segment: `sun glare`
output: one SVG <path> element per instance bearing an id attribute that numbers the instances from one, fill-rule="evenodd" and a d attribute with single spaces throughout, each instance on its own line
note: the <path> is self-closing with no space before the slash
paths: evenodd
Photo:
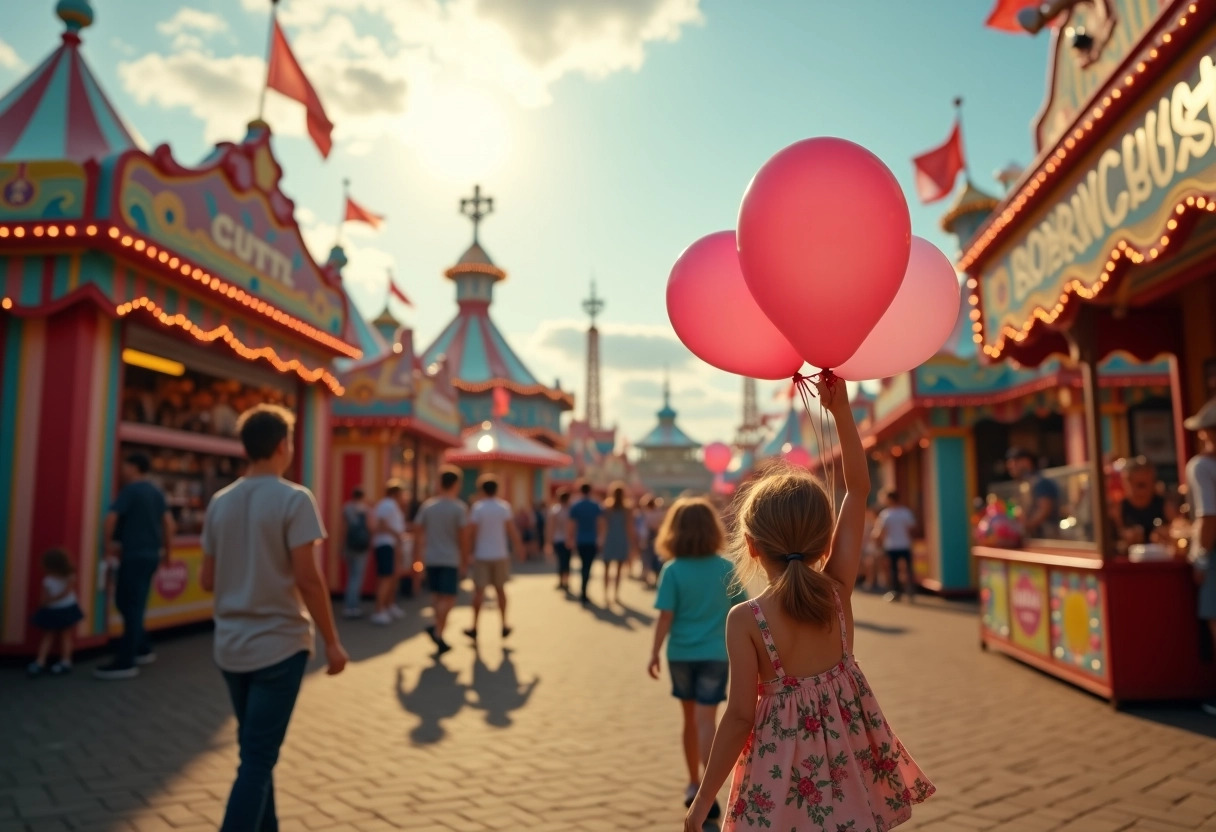
<path id="1" fill-rule="evenodd" d="M 510 122 L 504 109 L 493 96 L 481 89 L 464 84 L 440 83 L 425 92 L 419 91 L 413 101 L 409 142 L 415 149 L 423 166 L 436 176 L 462 183 L 497 172 L 504 163 L 510 151 L 512 137 Z"/>

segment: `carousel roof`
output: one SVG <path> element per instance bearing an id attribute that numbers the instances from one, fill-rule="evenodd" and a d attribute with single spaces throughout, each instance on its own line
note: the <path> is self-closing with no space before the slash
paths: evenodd
<path id="1" fill-rule="evenodd" d="M 991 213 L 999 203 L 998 199 L 977 188 L 968 180 L 964 188 L 958 195 L 940 221 L 941 228 L 948 233 L 954 233 L 956 223 L 958 219 L 972 213 Z"/>
<path id="2" fill-rule="evenodd" d="M 79 32 L 93 22 L 93 11 L 88 0 L 60 0 L 55 10 L 66 26 L 60 46 L 0 100 L 0 159 L 65 159 L 78 162 L 107 156 L 137 147 L 138 143 L 106 97 L 79 50 L 81 42 Z"/>
<path id="3" fill-rule="evenodd" d="M 688 436 L 676 424 L 677 412 L 671 407 L 669 383 L 664 383 L 664 406 L 657 414 L 660 423 L 644 438 L 636 443 L 636 447 L 644 449 L 698 448 L 702 445 Z"/>
<path id="4" fill-rule="evenodd" d="M 781 456 L 796 447 L 804 447 L 801 422 L 799 412 L 795 407 L 791 406 L 784 422 L 774 435 L 763 447 L 757 455 L 761 458 L 767 458 Z"/>
<path id="5" fill-rule="evenodd" d="M 560 468 L 572 465 L 571 457 L 524 436 L 498 420 L 483 422 L 479 427 L 466 433 L 460 447 L 447 451 L 444 460 L 455 465 L 478 465 L 491 462 L 504 462 L 548 468 Z"/>

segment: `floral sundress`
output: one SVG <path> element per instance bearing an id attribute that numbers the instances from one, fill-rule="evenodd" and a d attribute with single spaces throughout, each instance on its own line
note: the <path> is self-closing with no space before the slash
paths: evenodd
<path id="1" fill-rule="evenodd" d="M 763 611 L 755 600 L 749 602 L 777 677 L 774 681 L 759 683 L 755 725 L 734 771 L 724 832 L 764 827 L 779 832 L 822 829 L 828 832 L 885 832 L 911 818 L 912 806 L 930 797 L 936 790 L 891 730 L 864 676 L 848 649 L 845 618 L 839 594 L 833 593 L 841 631 L 843 657 L 838 665 L 814 677 L 786 676 Z"/>

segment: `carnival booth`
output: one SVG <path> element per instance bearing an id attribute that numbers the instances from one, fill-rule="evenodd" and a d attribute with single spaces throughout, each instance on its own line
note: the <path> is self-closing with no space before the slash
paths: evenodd
<path id="1" fill-rule="evenodd" d="M 333 472 L 327 491 L 327 525 L 334 531 L 329 540 L 326 574 L 332 590 L 344 587 L 341 508 L 356 487 L 361 487 L 372 504 L 381 495 L 387 479 L 399 480 L 414 507 L 437 492 L 438 474 L 443 452 L 462 443 L 457 395 L 443 361 L 426 368 L 414 351 L 412 331 L 399 325 L 386 310 L 370 329 L 352 308 L 351 320 L 359 322 L 358 338 L 366 357 L 342 369 L 338 376 L 346 391 L 342 398 L 331 400 Z M 370 569 L 365 588 L 370 592 L 376 580 Z"/>
<path id="2" fill-rule="evenodd" d="M 1110 528 L 1103 456 L 1103 359 L 1124 352 L 1144 362 L 1169 358 L 1174 474 L 1179 479 L 1191 446 L 1180 420 L 1211 396 L 1216 343 L 1216 295 L 1211 277 L 1216 264 L 1216 150 L 1211 139 L 1216 96 L 1216 1 L 1198 0 L 1153 4 L 1119 1 L 1075 6 L 1067 25 L 1104 33 L 1083 57 L 1058 28 L 1053 50 L 1049 99 L 1035 127 L 1040 155 L 966 249 L 958 265 L 968 273 L 969 302 L 976 309 L 973 339 L 987 362 L 1040 368 L 1061 354 L 1071 356 L 1079 371 L 1085 462 L 1053 474 L 1059 495 L 1056 521 L 1017 548 L 976 547 L 982 601 L 982 643 L 1115 701 L 1206 697 L 1216 691 L 1216 665 L 1195 612 L 1195 588 L 1181 533 L 1122 556 Z"/>
<path id="3" fill-rule="evenodd" d="M 548 492 L 547 472 L 551 469 L 558 469 L 570 466 L 573 462 L 569 456 L 525 436 L 496 417 L 466 432 L 461 445 L 446 452 L 443 461 L 461 468 L 464 473 L 462 496 L 466 499 L 477 499 L 477 480 L 483 475 L 493 475 L 499 480 L 499 496 L 510 503 L 516 510 L 532 506 L 542 501 Z"/>
<path id="4" fill-rule="evenodd" d="M 92 22 L 91 8 L 84 0 L 66 0 L 57 7 L 66 27 L 60 47 L 0 101 L 0 494 L 0 651 L 23 654 L 34 643 L 27 622 L 40 596 L 39 553 L 56 546 L 66 547 L 78 565 L 80 602 L 87 615 L 77 634 L 84 646 L 105 640 L 118 621 L 107 619 L 107 596 L 99 575 L 103 518 L 116 492 L 120 459 L 133 450 L 147 453 L 177 521 L 171 566 L 157 574 L 147 616 L 151 629 L 206 619 L 212 602 L 198 584 L 201 555 L 197 539 L 209 497 L 241 474 L 244 454 L 235 432 L 236 415 L 244 408 L 263 401 L 281 404 L 297 414 L 296 460 L 289 476 L 319 492 L 327 474 L 328 398 L 343 391 L 329 365 L 337 357 L 357 358 L 361 352 L 343 338 L 348 307 L 335 272 L 312 261 L 293 218 L 293 203 L 278 189 L 280 175 L 266 124 L 255 122 L 239 144 L 223 143 L 197 168 L 180 165 L 166 145 L 145 154 L 110 106 L 80 53 L 80 31 Z"/>

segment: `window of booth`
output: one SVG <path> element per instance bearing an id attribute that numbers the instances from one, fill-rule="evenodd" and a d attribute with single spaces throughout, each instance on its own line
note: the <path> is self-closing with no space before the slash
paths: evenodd
<path id="1" fill-rule="evenodd" d="M 219 353 L 133 326 L 127 330 L 123 353 L 123 369 L 118 436 L 120 456 L 141 451 L 152 460 L 152 478 L 165 493 L 181 537 L 197 536 L 201 531 L 203 515 L 212 495 L 242 475 L 245 467 L 244 451 L 235 433 L 238 413 L 259 403 L 277 404 L 295 412 L 297 408 L 297 388 L 285 377 Z"/>

